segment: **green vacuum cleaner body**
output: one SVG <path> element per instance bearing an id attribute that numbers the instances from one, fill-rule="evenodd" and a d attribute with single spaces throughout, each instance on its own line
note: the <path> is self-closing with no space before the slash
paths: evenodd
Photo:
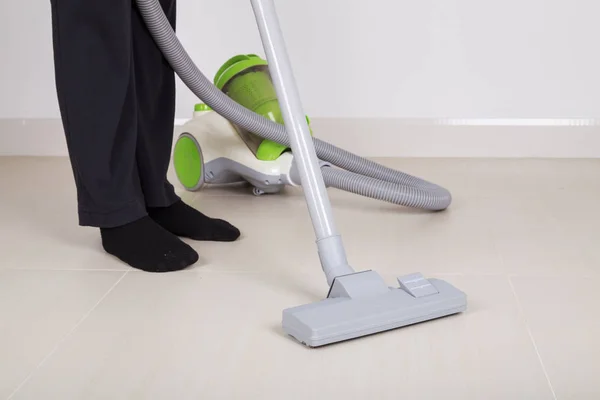
<path id="1" fill-rule="evenodd" d="M 220 185 L 247 182 L 251 184 L 254 195 L 280 192 L 286 185 L 295 186 L 300 184 L 299 178 L 293 171 L 294 161 L 290 147 L 261 137 L 227 120 L 201 102 L 195 106 L 193 117 L 182 126 L 182 132 L 177 139 L 174 150 L 174 168 L 179 181 L 187 190 L 196 191 L 207 185 Z M 258 56 L 253 54 L 235 56 L 226 62 L 219 70 L 214 79 L 215 85 L 237 103 L 277 123 L 283 124 L 282 114 L 266 61 Z"/>

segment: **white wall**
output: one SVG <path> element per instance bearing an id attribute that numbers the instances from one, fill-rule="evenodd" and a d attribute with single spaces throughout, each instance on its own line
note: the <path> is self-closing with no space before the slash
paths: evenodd
<path id="1" fill-rule="evenodd" d="M 279 11 L 307 111 L 312 117 L 538 118 L 600 117 L 600 23 L 600 3 L 596 0 L 316 0 L 292 1 L 278 0 Z M 49 0 L 4 1 L 0 5 L 3 22 L 0 26 L 0 48 L 3 52 L 0 68 L 0 118 L 58 118 L 53 79 Z M 219 65 L 232 55 L 241 52 L 262 52 L 248 0 L 179 0 L 178 34 L 202 70 L 212 77 Z M 181 86 L 178 97 L 178 117 L 187 117 L 196 98 Z"/>

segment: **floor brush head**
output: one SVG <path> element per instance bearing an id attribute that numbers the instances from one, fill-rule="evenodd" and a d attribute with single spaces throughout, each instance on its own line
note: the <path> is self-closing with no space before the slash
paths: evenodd
<path id="1" fill-rule="evenodd" d="M 374 274 L 368 279 L 371 283 L 363 286 L 371 286 L 368 291 L 354 290 L 362 285 L 358 282 L 365 282 L 365 273 L 352 274 L 349 280 L 355 280 L 348 285 L 349 291 L 339 290 L 343 284 L 333 284 L 328 298 L 321 301 L 284 310 L 282 323 L 284 331 L 298 341 L 310 347 L 317 347 L 361 337 L 443 317 L 465 311 L 467 306 L 467 299 L 464 293 L 445 281 L 434 279 L 425 279 L 418 273 L 399 279 L 400 288 L 379 287 L 378 291 L 373 289 L 372 283 L 376 281 L 384 282 L 374 272 L 367 270 L 366 274 Z"/>

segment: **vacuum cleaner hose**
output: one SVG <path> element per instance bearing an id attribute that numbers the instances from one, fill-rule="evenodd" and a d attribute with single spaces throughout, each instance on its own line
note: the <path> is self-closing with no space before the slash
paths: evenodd
<path id="1" fill-rule="evenodd" d="M 428 210 L 442 210 L 451 202 L 448 191 L 443 190 L 437 191 L 399 184 L 380 180 L 366 176 L 350 172 L 329 167 L 325 167 L 321 169 L 326 185 L 367 197 L 400 205 Z"/>
<path id="2" fill-rule="evenodd" d="M 333 145 L 315 138 L 314 145 L 318 158 L 347 171 L 335 170 L 331 168 L 323 168 L 325 183 L 360 195 L 371 197 L 405 206 L 422 208 L 430 210 L 444 210 L 451 204 L 451 195 L 445 188 L 363 158 Z M 233 123 L 266 139 L 289 146 L 290 142 L 284 126 L 271 121 L 233 101 L 206 78 L 193 62 L 179 41 L 172 27 L 166 17 L 158 0 L 136 0 L 138 8 L 153 38 L 167 60 L 183 82 L 193 93 L 216 112 Z"/>

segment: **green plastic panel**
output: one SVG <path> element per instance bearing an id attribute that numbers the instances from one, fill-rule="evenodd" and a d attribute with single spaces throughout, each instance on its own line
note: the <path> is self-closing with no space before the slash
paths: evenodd
<path id="1" fill-rule="evenodd" d="M 195 189 L 201 183 L 203 171 L 202 168 L 202 156 L 195 141 L 191 138 L 187 136 L 181 136 L 176 143 L 174 151 L 174 164 L 176 175 L 183 186 L 188 189 Z"/>
<path id="2" fill-rule="evenodd" d="M 212 109 L 207 105 L 203 103 L 199 103 L 195 105 L 194 110 L 196 112 L 200 112 L 211 111 Z"/>
<path id="3" fill-rule="evenodd" d="M 276 92 L 269 73 L 267 62 L 258 56 L 252 55 L 240 55 L 230 58 L 218 71 L 214 80 L 216 86 L 227 94 L 232 100 L 262 116 L 280 124 L 284 123 Z M 257 140 L 252 140 L 247 137 L 248 132 L 237 130 L 247 143 L 255 143 L 251 146 L 258 160 L 267 161 L 273 161 L 279 158 L 290 147 L 265 139 L 256 146 Z M 307 121 L 310 127 L 310 122 L 307 116 Z"/>

